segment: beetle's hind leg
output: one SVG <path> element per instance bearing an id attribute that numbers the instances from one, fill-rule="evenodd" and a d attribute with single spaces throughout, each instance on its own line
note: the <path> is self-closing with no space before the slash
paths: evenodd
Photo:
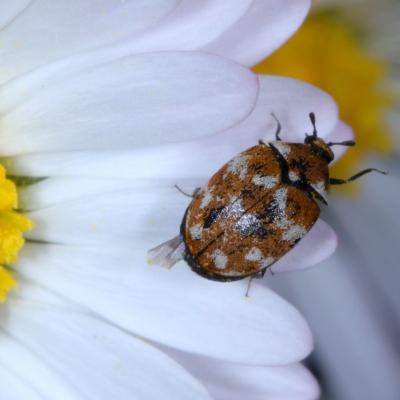
<path id="1" fill-rule="evenodd" d="M 329 179 L 329 183 L 332 185 L 336 185 L 345 184 L 355 180 L 359 178 L 364 175 L 374 171 L 383 174 L 387 176 L 388 172 L 379 170 L 375 168 L 369 168 L 364 170 L 363 170 L 354 175 L 349 178 L 345 179 L 331 178 Z"/>
<path id="2" fill-rule="evenodd" d="M 270 268 L 268 267 L 266 268 L 265 268 L 261 271 L 254 274 L 249 277 L 249 279 L 247 289 L 245 295 L 245 297 L 249 297 L 249 293 L 251 285 L 252 280 L 255 279 L 262 279 L 265 275 L 268 269 L 270 271 L 272 275 L 274 274 Z"/>
<path id="3" fill-rule="evenodd" d="M 195 188 L 192 194 L 187 193 L 181 189 L 178 185 L 175 184 L 174 186 L 179 192 L 188 197 L 193 198 L 196 196 L 201 189 L 200 187 Z"/>

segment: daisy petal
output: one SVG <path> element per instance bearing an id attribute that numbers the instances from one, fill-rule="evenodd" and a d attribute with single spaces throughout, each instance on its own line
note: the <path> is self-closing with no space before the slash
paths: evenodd
<path id="1" fill-rule="evenodd" d="M 330 95 L 314 86 L 295 79 L 276 76 L 259 75 L 260 87 L 259 96 L 256 107 L 250 116 L 240 124 L 236 125 L 227 132 L 235 137 L 236 135 L 243 136 L 238 132 L 251 132 L 251 137 L 266 141 L 275 140 L 276 122 L 270 113 L 274 113 L 282 125 L 282 129 L 280 135 L 283 141 L 290 142 L 304 142 L 306 132 L 310 133 L 312 128 L 309 117 L 309 112 L 314 112 L 317 120 L 318 135 L 324 139 L 336 126 L 338 121 L 338 112 L 336 104 Z"/>
<path id="2" fill-rule="evenodd" d="M 293 34 L 297 30 L 304 19 L 310 6 L 310 0 L 254 0 L 252 5 L 247 12 L 241 19 L 216 40 L 205 47 L 207 51 L 222 55 L 249 66 L 253 65 L 262 60 L 269 54 L 275 50 Z"/>
<path id="3" fill-rule="evenodd" d="M 92 68 L 96 65 L 108 63 L 113 60 L 129 56 L 135 53 L 148 53 L 154 51 L 171 51 L 182 50 L 186 51 L 199 49 L 205 44 L 213 40 L 244 14 L 252 0 L 244 0 L 232 3 L 225 0 L 205 0 L 201 2 L 193 0 L 181 0 L 176 8 L 169 15 L 165 22 L 157 25 L 156 29 L 148 29 L 141 35 L 101 49 L 87 52 L 80 52 L 76 55 L 45 64 L 26 75 L 19 75 L 17 79 L 8 81 L 6 87 L 1 88 L 2 92 L 0 99 L 0 113 L 7 111 L 22 99 L 24 101 L 33 94 L 41 91 L 43 87 L 62 81 L 73 74 Z M 137 2 L 128 2 L 143 8 L 148 4 L 150 14 L 155 3 L 141 0 Z M 119 26 L 119 19 L 116 24 L 112 20 L 109 28 L 117 28 L 116 38 L 120 37 Z M 156 0 L 169 4 L 174 0 Z M 2 71 L 10 71 L 10 69 L 2 65 Z M 122 7 L 121 1 L 112 0 Z M 15 69 L 12 68 L 9 74 L 15 74 Z M 7 101 L 7 105 L 2 101 L 5 97 Z M 123 19 L 130 18 L 128 13 Z M 103 22 L 108 23 L 106 17 Z M 92 27 L 92 22 L 87 25 Z M 84 42 L 79 36 L 79 41 Z M 46 57 L 50 56 L 46 52 Z"/>
<path id="4" fill-rule="evenodd" d="M 396 318 L 394 312 L 382 306 L 378 307 L 379 313 L 371 312 L 377 305 L 376 289 L 371 290 L 371 285 L 378 287 L 379 283 L 368 279 L 364 280 L 361 274 L 368 276 L 369 271 L 365 269 L 369 263 L 368 254 L 361 254 L 356 243 L 352 242 L 352 233 L 345 237 L 349 243 L 340 243 L 345 249 L 343 254 L 337 253 L 326 262 L 323 268 L 317 268 L 298 274 L 288 274 L 286 279 L 280 281 L 280 289 L 291 297 L 293 301 L 300 305 L 310 320 L 318 338 L 318 346 L 316 350 L 316 362 L 324 376 L 330 377 L 327 383 L 327 392 L 335 394 L 334 399 L 398 399 L 400 395 L 398 380 L 400 369 L 399 357 L 396 350 L 397 341 L 389 339 L 394 331 L 388 330 L 382 321 L 395 322 Z M 376 254 L 377 244 L 369 242 L 370 254 Z M 378 264 L 373 264 L 374 269 L 382 266 L 386 267 L 385 261 L 379 260 Z M 398 257 L 392 256 L 398 268 Z M 369 209 L 364 221 L 370 217 L 371 213 Z M 386 231 L 382 230 L 383 236 L 388 235 Z M 371 230 L 369 223 L 365 230 Z M 398 284 L 398 274 L 395 279 Z M 354 381 L 361 384 L 354 385 Z M 362 331 L 362 340 L 359 338 Z M 366 247 L 365 242 L 361 245 Z"/>
<path id="5" fill-rule="evenodd" d="M 2 383 L 4 378 L 9 380 L 12 386 L 8 387 L 2 384 L 0 390 L 0 394 L 10 392 L 10 396 L 2 396 L 1 398 L 12 400 L 19 400 L 18 393 L 29 393 L 26 397 L 22 397 L 21 400 L 32 399 L 50 399 L 54 398 L 62 400 L 78 400 L 72 387 L 58 373 L 30 351 L 23 346 L 17 339 L 12 337 L 2 330 L 2 336 L 0 344 L 0 365 L 3 369 L 1 373 Z M 33 392 L 32 397 L 29 392 Z"/>
<path id="6" fill-rule="evenodd" d="M 104 46 L 126 39 L 131 39 L 134 34 L 155 24 L 174 9 L 178 5 L 178 0 L 139 0 L 122 2 L 118 0 L 92 0 L 88 1 L 76 0 L 60 0 L 56 1 L 36 0 L 26 7 L 27 1 L 18 0 L 19 7 L 6 5 L 6 13 L 10 10 L 14 14 L 24 7 L 24 9 L 13 22 L 0 32 L 0 38 L 2 45 L 0 49 L 0 57 L 2 61 L 2 82 L 23 74 L 38 67 L 68 56 Z M 3 12 L 3 3 L 0 9 Z"/>
<path id="7" fill-rule="evenodd" d="M 8 366 L 11 371 L 22 378 L 46 399 L 80 399 L 97 400 L 115 398 L 118 387 L 118 398 L 125 399 L 134 397 L 142 399 L 184 399 L 188 398 L 210 400 L 209 396 L 196 380 L 170 358 L 150 345 L 92 316 L 82 314 L 72 308 L 67 304 L 63 306 L 57 299 L 54 305 L 49 293 L 41 294 L 42 291 L 29 284 L 21 286 L 22 297 L 16 297 L 12 302 L 11 317 L 1 327 L 8 334 L 6 340 L 0 343 L 0 364 Z M 48 380 L 49 376 L 57 378 Z"/>
<path id="8" fill-rule="evenodd" d="M 295 362 L 303 358 L 312 350 L 312 339 L 308 326 L 297 310 L 273 292 L 257 283 L 252 284 L 251 299 L 244 296 L 247 282 L 225 283 L 212 282 L 195 275 L 183 263 L 171 270 L 146 266 L 146 249 L 133 241 L 130 249 L 125 246 L 121 248 L 88 248 L 39 244 L 26 244 L 18 264 L 24 275 L 49 287 L 53 291 L 82 304 L 116 324 L 139 335 L 178 349 L 222 359 L 250 364 L 280 365 Z"/>
<path id="9" fill-rule="evenodd" d="M 43 208 L 27 214 L 35 223 L 35 229 L 25 234 L 28 239 L 51 242 L 78 245 L 103 246 L 117 244 L 121 246 L 131 247 L 132 241 L 138 246 L 143 245 L 143 255 L 150 248 L 165 240 L 177 234 L 182 217 L 189 202 L 188 198 L 183 195 L 174 187 L 152 186 L 147 185 L 146 187 L 133 187 L 123 190 L 107 192 L 99 196 L 84 196 L 76 201 L 62 202 L 50 207 L 43 203 Z M 40 196 L 31 191 L 33 199 L 40 203 Z M 66 186 L 65 191 L 61 186 L 53 189 L 62 191 L 58 198 L 70 187 Z M 57 196 L 48 184 L 47 188 L 51 191 L 50 198 Z M 40 192 L 40 186 L 36 192 Z"/>
<path id="10" fill-rule="evenodd" d="M 304 133 L 312 128 L 307 114 L 312 111 L 316 112 L 319 135 L 326 137 L 334 130 L 338 123 L 337 106 L 329 95 L 313 86 L 294 79 L 269 76 L 260 76 L 260 92 L 256 107 L 248 118 L 234 127 L 217 135 L 189 142 L 121 151 L 94 153 L 77 152 L 69 153 L 21 155 L 13 159 L 7 167 L 10 173 L 35 176 L 58 176 L 105 177 L 151 179 L 169 179 L 172 184 L 179 184 L 182 178 L 189 179 L 194 178 L 206 181 L 228 160 L 243 150 L 256 144 L 259 139 L 266 141 L 274 140 L 276 122 L 269 113 L 274 112 L 278 117 L 282 125 L 282 137 L 284 141 L 304 142 Z M 115 121 L 118 127 L 122 122 Z"/>
<path id="11" fill-rule="evenodd" d="M 256 100 L 258 85 L 256 76 L 246 69 L 227 60 L 215 56 L 197 53 L 150 53 L 120 59 L 77 74 L 48 87 L 44 87 L 32 97 L 18 104 L 2 118 L 1 140 L 5 145 L 2 149 L 2 154 L 16 154 L 25 152 L 90 149 L 111 149 L 178 141 L 210 134 L 228 127 L 245 117 L 252 109 Z"/>
<path id="12" fill-rule="evenodd" d="M 28 384 L 19 376 L 9 369 L 8 369 L 0 364 L 0 379 L 1 383 L 0 388 L 0 398 L 10 400 L 43 400 L 43 398 L 35 390 L 35 389 Z"/>
<path id="13" fill-rule="evenodd" d="M 90 196 L 95 196 L 106 193 L 131 189 L 140 191 L 151 189 L 155 185 L 159 185 L 157 181 L 151 182 L 143 182 L 135 180 L 99 179 L 69 178 L 49 178 L 27 186 L 20 188 L 18 192 L 18 201 L 19 207 L 25 211 L 30 211 L 48 207 Z"/>
<path id="14" fill-rule="evenodd" d="M 319 386 L 316 380 L 308 370 L 302 364 L 293 364 L 282 366 L 269 367 L 242 365 L 233 363 L 227 363 L 205 357 L 197 356 L 182 352 L 166 349 L 164 350 L 174 358 L 189 371 L 203 382 L 213 397 L 217 399 L 242 400 L 242 399 L 251 400 L 269 399 L 274 400 L 308 400 L 317 399 L 320 393 Z"/>
<path id="15" fill-rule="evenodd" d="M 14 18 L 18 16 L 33 0 L 2 0 L 0 7 L 0 30 L 5 29 L 3 28 L 12 22 Z"/>
<path id="16" fill-rule="evenodd" d="M 179 6 L 164 20 L 153 30 L 144 32 L 133 40 L 122 44 L 116 50 L 120 55 L 129 54 L 133 52 L 139 52 L 165 50 L 195 50 L 200 49 L 209 43 L 215 40 L 233 25 L 247 12 L 253 1 L 253 0 L 230 1 L 222 0 L 203 0 L 199 2 L 195 0 L 181 0 Z"/>
<path id="17" fill-rule="evenodd" d="M 315 224 L 310 231 L 300 242 L 297 246 L 283 257 L 275 264 L 271 268 L 274 273 L 286 272 L 291 271 L 298 270 L 314 266 L 329 257 L 336 249 L 338 244 L 338 240 L 335 232 L 327 223 L 320 219 Z"/>

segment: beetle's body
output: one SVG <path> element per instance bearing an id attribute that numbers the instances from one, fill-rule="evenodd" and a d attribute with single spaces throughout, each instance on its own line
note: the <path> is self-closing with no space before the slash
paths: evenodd
<path id="1" fill-rule="evenodd" d="M 327 192 L 329 184 L 329 174 L 327 164 L 316 154 L 310 151 L 310 145 L 272 142 L 253 147 L 241 153 L 222 167 L 196 195 L 188 207 L 181 225 L 181 233 L 185 246 L 185 259 L 194 271 L 209 279 L 225 281 L 236 280 L 262 272 L 286 253 L 308 232 L 319 216 L 319 207 L 308 188 L 309 184 L 321 191 L 322 196 Z M 285 169 L 277 152 L 284 158 L 289 169 Z"/>
<path id="2" fill-rule="evenodd" d="M 305 138 L 304 143 L 289 143 L 281 141 L 279 136 L 280 124 L 277 119 L 276 141 L 257 145 L 239 154 L 217 171 L 204 187 L 195 194 L 184 215 L 181 225 L 180 235 L 160 245 L 149 251 L 150 262 L 170 267 L 183 258 L 197 274 L 210 279 L 220 281 L 232 281 L 255 276 L 262 276 L 268 268 L 294 247 L 311 228 L 318 218 L 320 211 L 317 201 L 327 204 L 325 198 L 331 184 L 341 184 L 346 183 L 372 171 L 384 172 L 371 168 L 362 171 L 346 180 L 330 178 L 328 165 L 335 157 L 330 147 L 334 145 L 353 146 L 354 142 L 350 140 L 338 143 L 326 142 L 317 135 L 314 113 L 310 113 L 310 118 L 313 128 L 313 133 Z"/>

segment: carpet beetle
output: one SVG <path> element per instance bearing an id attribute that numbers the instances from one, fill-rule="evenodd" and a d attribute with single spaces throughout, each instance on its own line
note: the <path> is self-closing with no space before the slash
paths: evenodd
<path id="1" fill-rule="evenodd" d="M 371 171 L 383 172 L 370 167 L 345 180 L 330 177 L 328 165 L 335 158 L 330 146 L 336 145 L 353 146 L 354 141 L 346 141 L 338 143 L 326 142 L 316 134 L 315 114 L 309 113 L 314 133 L 305 137 L 304 143 L 291 143 L 283 142 L 279 135 L 281 127 L 277 118 L 273 115 L 277 123 L 277 128 L 274 141 L 267 143 L 260 141 L 258 145 L 250 148 L 239 154 L 217 171 L 203 188 L 196 190 L 183 218 L 180 229 L 180 235 L 150 250 L 148 254 L 150 263 L 170 267 L 183 258 L 195 272 L 206 278 L 218 281 L 234 281 L 249 277 L 262 277 L 267 269 L 295 246 L 307 233 L 319 217 L 320 209 L 317 200 L 327 205 L 326 198 L 331 184 L 342 184 L 353 180 Z"/>

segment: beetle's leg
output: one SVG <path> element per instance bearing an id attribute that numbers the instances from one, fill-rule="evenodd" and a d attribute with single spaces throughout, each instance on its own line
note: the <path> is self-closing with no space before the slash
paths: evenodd
<path id="1" fill-rule="evenodd" d="M 245 297 L 249 297 L 249 292 L 252 280 L 255 279 L 262 279 L 265 275 L 268 269 L 270 271 L 272 275 L 274 274 L 272 270 L 268 267 L 266 268 L 265 268 L 260 272 L 255 273 L 255 274 L 250 276 L 247 288 L 245 295 Z"/>
<path id="2" fill-rule="evenodd" d="M 329 142 L 326 144 L 330 147 L 336 145 L 348 146 L 350 147 L 355 145 L 355 142 L 352 140 L 346 140 L 348 141 L 338 142 Z"/>
<path id="3" fill-rule="evenodd" d="M 249 293 L 252 280 L 253 280 L 254 276 L 251 276 L 249 279 L 247 289 L 245 293 L 245 297 L 249 297 Z"/>
<path id="4" fill-rule="evenodd" d="M 275 140 L 277 141 L 281 141 L 281 139 L 279 135 L 281 131 L 281 126 L 280 122 L 274 113 L 271 113 L 271 115 L 275 120 L 277 124 L 276 132 L 275 133 Z M 266 145 L 266 144 L 262 139 L 258 140 L 259 145 Z"/>
<path id="5" fill-rule="evenodd" d="M 330 178 L 329 181 L 331 185 L 336 185 L 345 184 L 347 183 L 355 180 L 366 174 L 374 171 L 383 174 L 387 176 L 388 172 L 379 170 L 375 168 L 369 168 L 364 170 L 363 170 L 354 175 L 347 179 Z"/>
<path id="6" fill-rule="evenodd" d="M 192 194 L 189 194 L 183 191 L 179 186 L 175 184 L 174 186 L 179 192 L 188 197 L 193 198 L 194 198 L 201 189 L 200 187 L 195 188 Z"/>
<path id="7" fill-rule="evenodd" d="M 272 116 L 275 120 L 277 124 L 277 126 L 275 134 L 275 140 L 277 141 L 281 141 L 281 139 L 279 135 L 281 131 L 281 126 L 280 122 L 274 113 L 271 113 Z"/>

